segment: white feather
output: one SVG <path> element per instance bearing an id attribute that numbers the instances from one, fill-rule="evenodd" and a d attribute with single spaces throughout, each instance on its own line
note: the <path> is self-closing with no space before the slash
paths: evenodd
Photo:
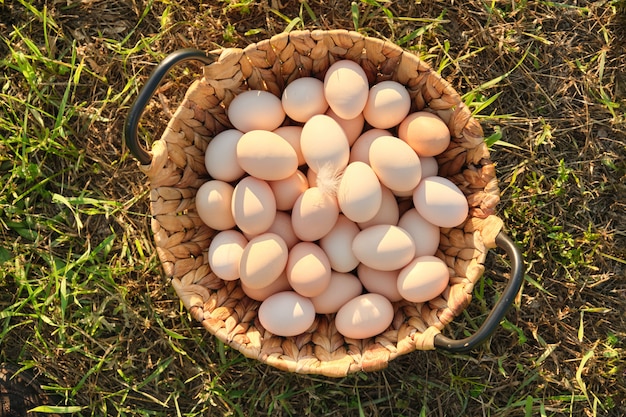
<path id="1" fill-rule="evenodd" d="M 323 165 L 317 173 L 316 184 L 320 191 L 323 195 L 336 196 L 342 176 L 343 171 L 338 169 L 328 162 L 327 164 Z"/>

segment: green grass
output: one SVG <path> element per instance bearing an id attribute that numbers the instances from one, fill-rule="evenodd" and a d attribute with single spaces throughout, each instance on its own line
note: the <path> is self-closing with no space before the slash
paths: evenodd
<path id="1" fill-rule="evenodd" d="M 224 1 L 205 4 L 160 1 L 63 3 L 19 0 L 0 2 L 0 129 L 0 358 L 40 374 L 46 390 L 59 398 L 55 412 L 85 416 L 120 415 L 409 416 L 454 415 L 519 416 L 621 415 L 626 400 L 625 237 L 626 121 L 623 1 L 597 3 L 466 1 L 462 3 L 343 1 L 332 7 L 321 1 L 284 2 L 280 9 L 250 1 Z M 502 199 L 499 209 L 507 231 L 522 248 L 527 266 L 523 288 L 491 341 L 468 355 L 455 355 L 439 352 L 418 352 L 394 360 L 385 371 L 333 379 L 284 373 L 253 361 L 212 337 L 193 322 L 162 275 L 152 241 L 146 180 L 121 142 L 121 128 L 129 105 L 155 63 L 176 48 L 194 46 L 209 50 L 222 46 L 244 46 L 282 31 L 316 28 L 344 28 L 382 37 L 419 54 L 452 83 L 482 124 L 499 176 Z M 449 335 L 462 338 L 480 326 L 503 287 L 509 267 L 506 257 L 496 253 L 488 259 L 488 273 L 476 288 L 472 305 L 446 330 Z M 140 133 L 149 140 L 162 132 L 164 109 L 174 110 L 197 68 L 191 65 L 175 72 L 146 110 Z"/>

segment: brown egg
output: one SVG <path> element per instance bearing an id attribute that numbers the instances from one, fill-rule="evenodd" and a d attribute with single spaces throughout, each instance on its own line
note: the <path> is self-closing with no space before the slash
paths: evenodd
<path id="1" fill-rule="evenodd" d="M 272 295 L 280 292 L 285 291 L 291 290 L 291 287 L 289 283 L 285 271 L 279 277 L 267 286 L 260 288 L 251 288 L 242 281 L 240 281 L 240 285 L 245 294 L 252 299 L 259 301 L 263 301 Z"/>
<path id="2" fill-rule="evenodd" d="M 235 220 L 231 210 L 231 204 L 234 188 L 228 183 L 217 180 L 212 180 L 203 184 L 197 191 L 195 201 L 197 212 L 202 221 L 214 230 L 226 230 L 235 227 Z"/>
<path id="3" fill-rule="evenodd" d="M 360 161 L 370 165 L 369 156 L 369 150 L 373 141 L 377 138 L 383 136 L 391 136 L 392 134 L 388 130 L 376 129 L 370 129 L 359 136 L 351 147 L 350 154 L 349 162 Z"/>
<path id="4" fill-rule="evenodd" d="M 289 253 L 286 268 L 287 277 L 292 288 L 301 295 L 308 297 L 313 297 L 322 293 L 329 286 L 331 275 L 331 269 L 329 260 L 324 251 L 317 244 L 310 242 L 300 242 L 293 247 Z"/>
<path id="5" fill-rule="evenodd" d="M 450 142 L 450 132 L 446 124 L 440 118 L 433 114 L 425 111 L 420 111 L 408 115 L 399 126 L 397 135 L 411 146 L 419 156 L 434 156 L 439 154 L 446 150 Z"/>
<path id="6" fill-rule="evenodd" d="M 287 247 L 283 239 L 279 236 L 273 233 L 264 233 L 250 240 L 246 246 L 241 256 L 240 267 L 240 280 L 252 289 L 259 289 L 268 286 L 280 276 L 283 272 L 287 263 L 288 253 Z"/>
<path id="7" fill-rule="evenodd" d="M 381 183 L 394 192 L 411 192 L 417 185 L 421 178 L 421 164 L 418 156 L 407 143 L 392 136 L 382 136 L 375 139 L 372 143 L 369 150 L 369 159 L 371 167 L 378 177 Z"/>
<path id="8" fill-rule="evenodd" d="M 324 95 L 324 86 L 322 81 L 313 77 L 303 77 L 293 81 L 284 88 L 281 101 L 283 108 L 286 114 L 293 120 L 299 122 L 306 122 L 308 119 L 317 114 L 323 114 L 328 108 L 328 104 Z"/>
<path id="9" fill-rule="evenodd" d="M 316 187 L 308 188 L 296 201 L 292 213 L 292 223 L 295 234 L 303 241 L 314 241 L 318 240 L 324 236 L 332 229 L 336 222 L 339 215 L 339 208 L 335 197 L 324 194 Z"/>
<path id="10" fill-rule="evenodd" d="M 395 81 L 389 80 L 377 83 L 371 87 L 363 113 L 365 119 L 372 127 L 380 129 L 389 129 L 399 124 L 408 115 L 411 105 L 411 99 L 408 91 L 403 85 Z"/>
<path id="11" fill-rule="evenodd" d="M 375 225 L 359 232 L 354 239 L 352 245 L 352 249 L 356 258 L 361 262 L 374 269 L 390 271 L 402 268 L 412 260 L 415 252 L 415 245 L 412 237 L 405 231 L 397 226 L 389 225 Z"/>
<path id="12" fill-rule="evenodd" d="M 414 205 L 420 215 L 429 222 L 440 227 L 454 227 L 460 225 L 467 217 L 469 209 L 467 199 L 460 189 L 451 181 L 446 178 L 435 176 L 424 178 L 415 191 L 413 197 Z"/>
<path id="13" fill-rule="evenodd" d="M 415 257 L 427 255 L 435 255 L 440 242 L 440 228 L 424 219 L 415 208 L 411 208 L 410 210 L 406 211 L 398 221 L 398 226 L 402 228 L 413 237 L 415 244 Z"/>
<path id="14" fill-rule="evenodd" d="M 390 302 L 395 302 L 403 299 L 402 295 L 398 292 L 397 285 L 397 281 L 400 270 L 388 271 L 382 271 L 371 268 L 361 263 L 356 270 L 360 281 L 368 292 L 380 294 L 386 297 Z"/>
<path id="15" fill-rule="evenodd" d="M 393 321 L 394 313 L 393 307 L 390 301 L 382 295 L 373 293 L 368 293 L 359 296 L 349 301 L 340 308 L 335 317 L 335 324 L 338 332 L 346 337 L 356 339 L 363 339 L 376 336 L 386 330 Z"/>
<path id="16" fill-rule="evenodd" d="M 282 126 L 272 131 L 287 141 L 294 149 L 296 153 L 299 166 L 306 164 L 301 150 L 300 141 L 302 130 L 302 126 Z"/>
<path id="17" fill-rule="evenodd" d="M 343 129 L 346 134 L 348 141 L 351 147 L 357 139 L 361 135 L 364 125 L 364 118 L 362 114 L 357 115 L 354 119 L 343 119 L 338 116 L 329 108 L 326 114 L 335 120 Z"/>
<path id="18" fill-rule="evenodd" d="M 238 141 L 236 147 L 237 162 L 242 169 L 251 175 L 257 178 L 269 181 L 282 180 L 294 174 L 298 167 L 298 157 L 296 151 L 290 143 L 277 134 L 269 131 L 259 130 L 253 130 L 242 135 Z"/>
<path id="19" fill-rule="evenodd" d="M 408 301 L 419 303 L 429 301 L 437 297 L 444 291 L 448 284 L 449 280 L 449 272 L 445 263 L 440 259 L 434 256 L 422 256 L 415 259 L 399 272 L 397 284 L 399 293 Z"/>
<path id="20" fill-rule="evenodd" d="M 350 60 L 339 60 L 331 65 L 325 75 L 324 84 L 324 93 L 327 101 L 331 109 L 340 117 L 346 119 L 352 119 L 358 116 L 364 109 L 369 93 L 369 89 L 368 80 L 365 72 L 359 64 Z"/>
<path id="21" fill-rule="evenodd" d="M 348 272 L 353 270 L 359 264 L 359 260 L 354 255 L 351 245 L 355 237 L 360 231 L 356 223 L 350 220 L 344 215 L 340 214 L 336 223 L 330 232 L 321 238 L 319 242 L 320 246 L 328 256 L 332 270 L 340 272 Z"/>
<path id="22" fill-rule="evenodd" d="M 266 130 L 270 131 L 279 127 L 283 122 L 285 118 L 285 114 L 282 105 L 281 100 L 270 92 L 258 90 L 249 90 L 239 94 L 230 102 L 227 112 L 228 117 L 230 121 L 236 129 L 244 133 L 253 130 Z"/>
<path id="23" fill-rule="evenodd" d="M 314 306 L 317 313 L 322 314 L 327 314 L 336 313 L 345 303 L 358 296 L 362 293 L 362 285 L 358 278 L 351 274 L 345 273 L 341 273 L 332 271 L 329 286 L 321 294 L 310 298 Z"/>
<path id="24" fill-rule="evenodd" d="M 271 226 L 274 221 L 276 213 L 276 201 L 273 192 L 267 182 L 250 176 L 243 179 L 236 185 L 232 194 L 231 210 L 232 216 L 237 226 L 246 234 L 253 235 L 257 235 L 264 232 Z"/>
<path id="25" fill-rule="evenodd" d="M 342 175 L 337 193 L 337 200 L 341 211 L 346 217 L 355 222 L 365 222 L 370 220 L 379 212 L 382 202 L 382 187 L 376 174 L 369 165 L 359 161 L 355 161 L 347 166 Z"/>
<path id="26" fill-rule="evenodd" d="M 381 187 L 382 193 L 382 202 L 379 210 L 373 218 L 365 222 L 359 222 L 358 225 L 362 230 L 371 226 L 383 224 L 392 225 L 397 225 L 399 218 L 399 206 L 393 193 L 388 188 L 384 187 Z"/>
<path id="27" fill-rule="evenodd" d="M 208 259 L 211 269 L 219 278 L 230 281 L 238 279 L 240 275 L 239 270 L 241 257 L 248 241 L 244 235 L 235 230 L 224 230 L 215 235 L 212 239 L 208 249 Z"/>
<path id="28" fill-rule="evenodd" d="M 258 317 L 261 324 L 265 329 L 279 336 L 295 336 L 304 333 L 313 323 L 315 319 L 315 310 L 312 302 L 307 298 L 300 295 L 293 291 L 284 291 L 272 295 L 263 301 L 260 306 L 258 312 Z"/>

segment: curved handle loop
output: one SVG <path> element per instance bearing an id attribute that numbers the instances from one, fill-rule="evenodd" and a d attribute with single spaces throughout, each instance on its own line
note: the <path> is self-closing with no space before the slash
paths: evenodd
<path id="1" fill-rule="evenodd" d="M 511 305 L 522 284 L 523 278 L 524 267 L 522 255 L 520 250 L 510 238 L 501 231 L 496 237 L 496 244 L 506 252 L 511 262 L 511 277 L 501 296 L 480 328 L 472 335 L 466 338 L 457 340 L 451 339 L 441 334 L 436 335 L 434 341 L 435 347 L 455 353 L 468 352 L 484 342 L 495 330 Z"/>
<path id="2" fill-rule="evenodd" d="M 144 149 L 139 143 L 137 133 L 139 121 L 144 111 L 147 104 L 151 99 L 163 78 L 174 65 L 191 60 L 197 60 L 207 65 L 213 63 L 214 59 L 206 55 L 206 53 L 197 49 L 189 48 L 175 51 L 166 57 L 153 71 L 131 107 L 127 116 L 124 127 L 124 136 L 126 144 L 131 152 L 140 163 L 146 165 L 150 164 L 152 159 L 151 154 Z"/>

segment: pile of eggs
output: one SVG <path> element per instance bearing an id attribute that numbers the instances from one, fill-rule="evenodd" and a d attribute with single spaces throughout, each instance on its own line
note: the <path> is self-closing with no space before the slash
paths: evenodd
<path id="1" fill-rule="evenodd" d="M 206 168 L 212 178 L 197 189 L 196 209 L 203 222 L 216 231 L 208 249 L 208 262 L 214 274 L 227 282 L 239 279 L 245 295 L 261 302 L 257 317 L 265 329 L 279 336 L 293 336 L 306 332 L 314 322 L 316 314 L 333 314 L 337 331 L 347 338 L 362 339 L 383 333 L 393 321 L 393 302 L 404 299 L 418 304 L 438 297 L 449 284 L 449 269 L 435 254 L 439 244 L 439 229 L 461 225 L 468 213 L 468 203 L 462 192 L 448 179 L 437 176 L 438 165 L 434 157 L 448 148 L 451 134 L 445 123 L 434 114 L 424 111 L 410 113 L 411 99 L 405 86 L 393 81 L 385 81 L 369 86 L 365 71 L 352 60 L 334 62 L 322 80 L 310 77 L 296 79 L 285 87 L 281 99 L 266 91 L 248 90 L 236 96 L 226 111 L 234 128 L 217 134 L 208 144 L 205 156 Z"/>

